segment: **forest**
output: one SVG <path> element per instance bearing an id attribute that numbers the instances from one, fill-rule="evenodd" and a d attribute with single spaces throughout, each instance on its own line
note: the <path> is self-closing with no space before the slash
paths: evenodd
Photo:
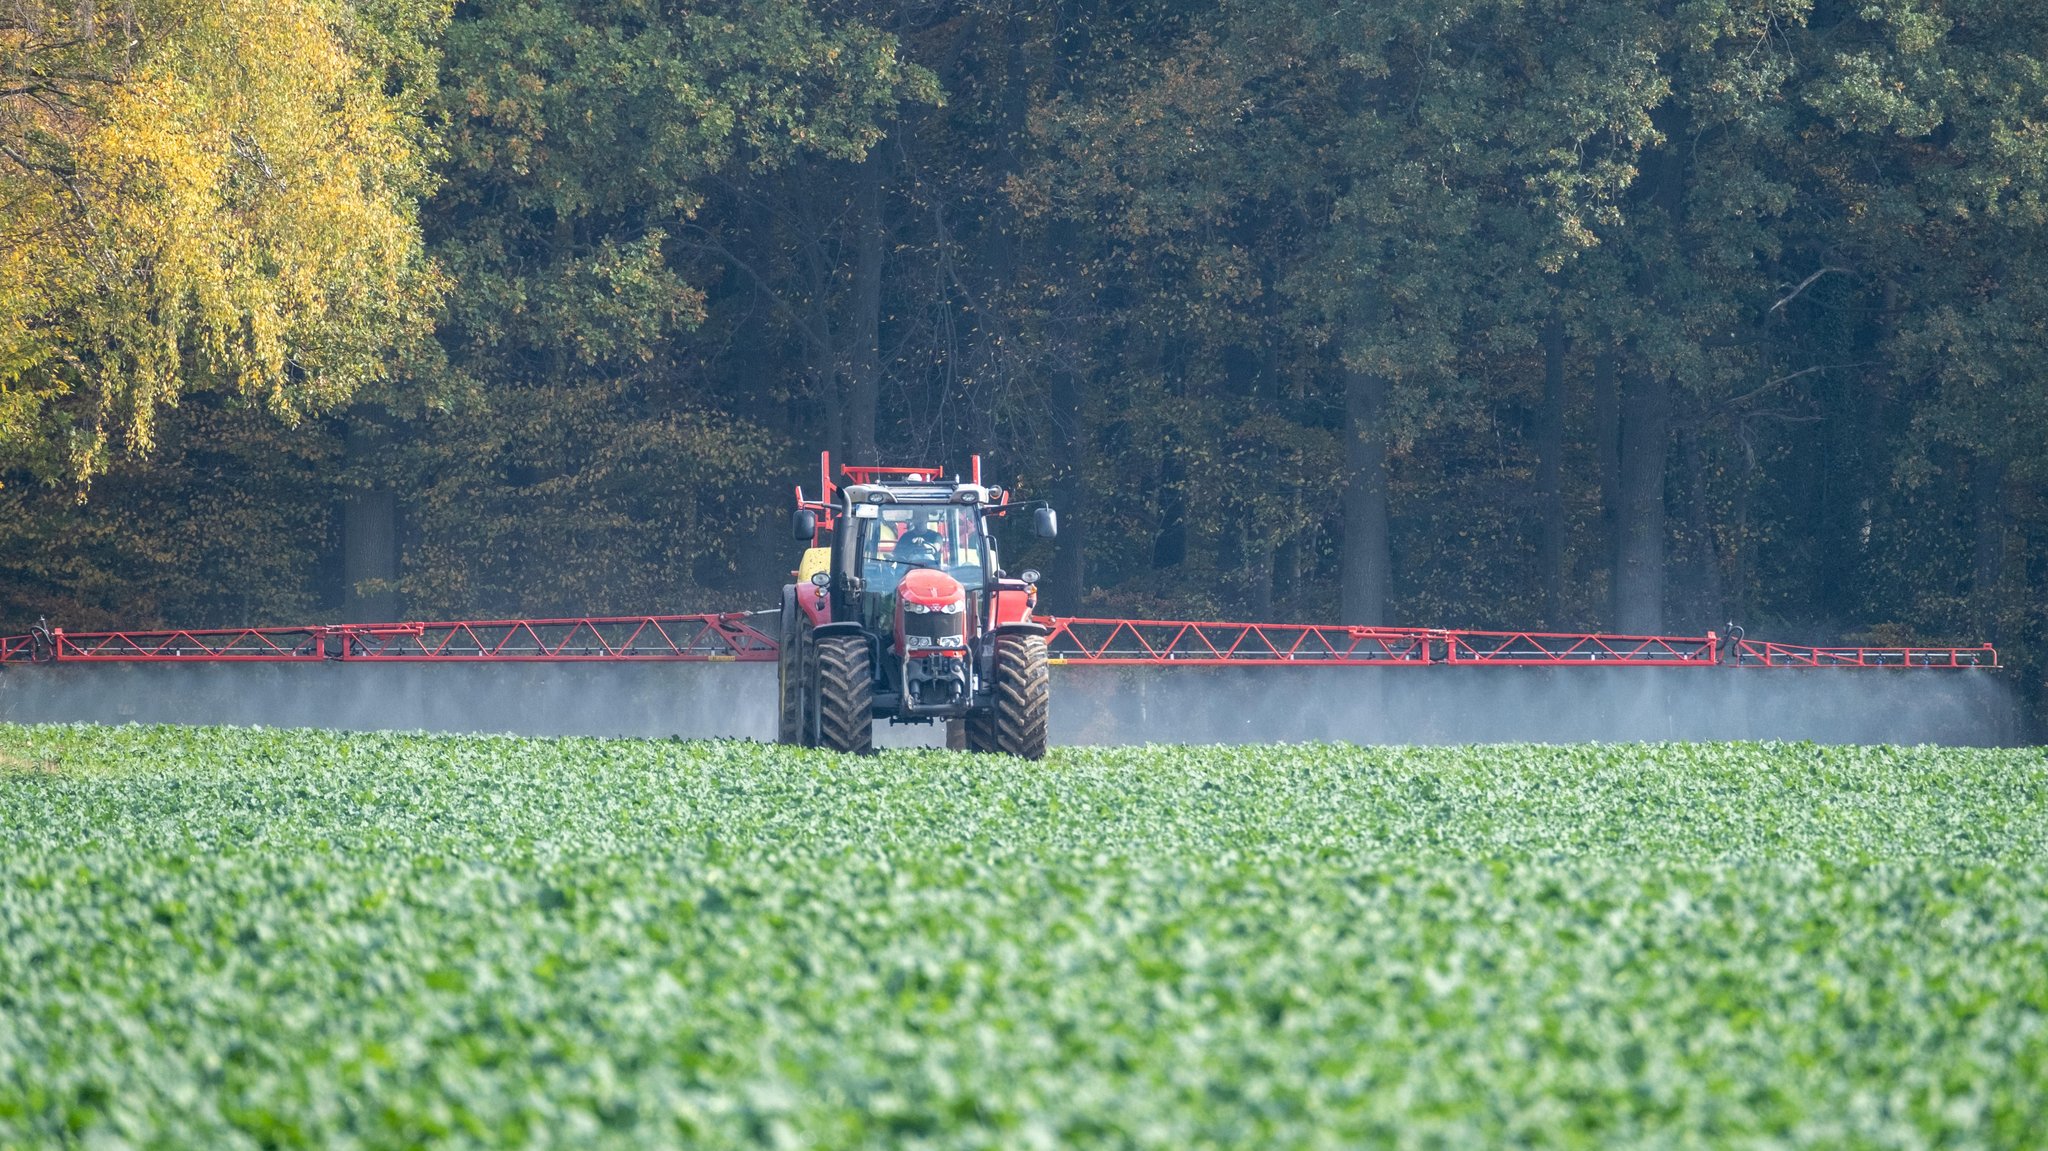
<path id="1" fill-rule="evenodd" d="M 2048 9 L 2036 0 L 716 0 L 0 0 L 0 628 L 207 625 L 740 609 L 765 605 L 791 565 L 789 489 L 815 485 L 819 457 L 960 467 L 980 452 L 995 479 L 1060 509 L 1057 544 L 1018 540 L 1011 561 L 1043 567 L 1042 609 L 1057 613 L 1699 634 L 1728 623 L 1796 642 L 1995 642 L 2038 715 L 2048 689 Z"/>

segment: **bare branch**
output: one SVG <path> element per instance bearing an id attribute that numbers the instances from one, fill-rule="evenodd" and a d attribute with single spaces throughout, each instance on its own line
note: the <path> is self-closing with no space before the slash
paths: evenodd
<path id="1" fill-rule="evenodd" d="M 1873 366 L 1881 361 L 1859 361 L 1841 364 L 1816 365 L 1767 381 L 1764 385 L 1727 401 L 1730 406 L 1740 404 L 1757 397 L 1772 389 L 1790 381 L 1812 374 L 1828 370 Z"/>
<path id="2" fill-rule="evenodd" d="M 700 226 L 687 224 L 685 230 L 702 238 L 688 244 L 698 250 L 711 253 L 728 262 L 743 273 L 797 331 L 808 341 L 821 350 L 830 350 L 821 333 L 814 329 L 767 279 L 750 264 Z"/>
<path id="3" fill-rule="evenodd" d="M 1832 273 L 1849 274 L 1850 269 L 1831 266 L 1824 266 L 1799 283 L 1791 292 L 1776 302 L 1767 310 L 1767 314 L 1779 311 L 1805 291 L 1810 286 L 1827 274 Z"/>

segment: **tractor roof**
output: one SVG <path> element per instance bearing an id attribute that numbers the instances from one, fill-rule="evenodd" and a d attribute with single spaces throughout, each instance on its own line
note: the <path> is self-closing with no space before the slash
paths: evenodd
<path id="1" fill-rule="evenodd" d="M 978 504 L 998 502 L 993 492 L 977 484 L 961 482 L 906 482 L 869 483 L 853 484 L 839 490 L 849 504 Z"/>
<path id="2" fill-rule="evenodd" d="M 820 453 L 820 494 L 817 500 L 807 500 L 800 486 L 796 491 L 797 507 L 818 513 L 823 527 L 832 528 L 835 517 L 847 506 L 872 504 L 963 505 L 1007 504 L 1009 494 L 997 487 L 982 485 L 980 456 L 974 456 L 971 479 L 964 481 L 935 467 L 843 466 L 840 470 L 844 483 L 835 483 L 830 453 Z"/>

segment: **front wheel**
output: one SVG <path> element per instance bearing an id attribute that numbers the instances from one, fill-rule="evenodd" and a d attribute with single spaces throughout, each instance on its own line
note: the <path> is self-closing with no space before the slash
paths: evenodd
<path id="1" fill-rule="evenodd" d="M 1048 740 L 1050 686 L 1048 657 L 1044 638 L 1033 635 L 1001 635 L 995 639 L 994 700 L 990 713 L 973 716 L 966 721 L 966 742 L 971 750 L 999 752 L 1028 759 L 1042 759 L 1047 752 Z"/>
<path id="2" fill-rule="evenodd" d="M 872 750 L 873 704 L 873 684 L 869 645 L 864 636 L 828 636 L 815 641 L 815 694 L 819 745 L 837 751 L 864 755 Z"/>

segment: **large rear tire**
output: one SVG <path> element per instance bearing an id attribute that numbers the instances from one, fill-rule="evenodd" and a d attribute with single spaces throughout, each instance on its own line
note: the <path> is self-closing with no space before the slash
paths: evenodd
<path id="1" fill-rule="evenodd" d="M 817 646 L 809 620 L 803 620 L 799 625 L 795 668 L 796 682 L 796 707 L 798 728 L 797 745 L 805 747 L 816 747 L 820 745 L 818 716 L 818 663 Z"/>
<path id="2" fill-rule="evenodd" d="M 872 749 L 873 707 L 873 685 L 869 647 L 865 636 L 828 636 L 812 644 L 816 654 L 816 695 L 819 745 L 841 752 L 867 755 Z"/>
<path id="3" fill-rule="evenodd" d="M 1033 635 L 1001 635 L 995 641 L 994 703 L 990 714 L 970 717 L 966 722 L 967 743 L 971 750 L 998 752 L 1032 760 L 1044 758 L 1048 745 L 1050 684 L 1047 651 L 1044 638 Z"/>
<path id="4" fill-rule="evenodd" d="M 793 616 L 797 614 L 786 604 L 778 638 L 778 715 L 777 744 L 796 745 L 803 741 L 803 679 L 800 673 L 801 655 L 806 637 Z"/>
<path id="5" fill-rule="evenodd" d="M 977 753 L 992 753 L 1000 750 L 996 741 L 996 725 L 993 711 L 985 715 L 972 715 L 964 720 L 962 733 L 965 750 Z"/>

